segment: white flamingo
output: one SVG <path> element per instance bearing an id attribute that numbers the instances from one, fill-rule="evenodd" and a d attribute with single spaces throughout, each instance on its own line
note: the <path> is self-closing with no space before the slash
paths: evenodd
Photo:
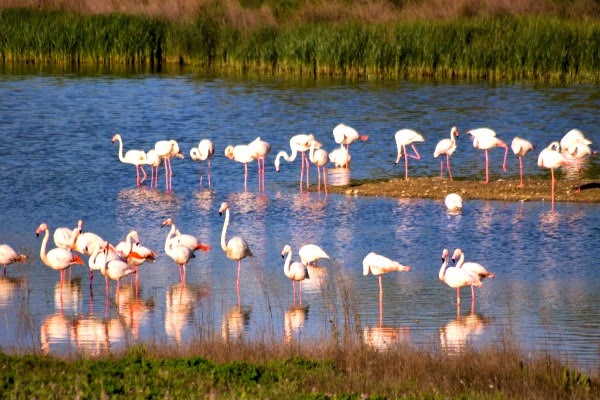
<path id="1" fill-rule="evenodd" d="M 210 170 L 211 163 L 211 159 L 214 154 L 215 149 L 214 144 L 211 139 L 202 139 L 199 143 L 197 147 L 192 147 L 190 150 L 190 154 L 192 161 L 201 161 L 200 176 L 200 185 L 202 185 L 203 175 L 202 170 L 202 166 L 205 162 L 207 165 L 207 170 L 208 186 L 210 187 L 211 183 Z"/>
<path id="2" fill-rule="evenodd" d="M 44 264 L 51 268 L 60 272 L 60 278 L 61 286 L 65 279 L 64 274 L 66 268 L 74 264 L 83 265 L 85 264 L 78 255 L 69 250 L 62 248 L 54 248 L 47 252 L 46 248 L 49 238 L 49 229 L 46 223 L 41 223 L 36 231 L 38 238 L 41 232 L 46 231 L 42 242 L 40 252 L 40 257 Z"/>
<path id="3" fill-rule="evenodd" d="M 322 171 L 324 186 L 325 194 L 327 194 L 327 182 L 326 175 L 325 166 L 329 160 L 327 151 L 323 149 L 318 149 L 314 146 L 316 145 L 315 141 L 312 141 L 309 153 L 309 160 L 317 167 L 318 177 L 318 191 L 320 191 L 321 177 L 321 169 Z"/>
<path id="4" fill-rule="evenodd" d="M 144 164 L 147 164 L 147 156 L 145 151 L 139 150 L 129 150 L 123 156 L 123 142 L 120 134 L 115 134 L 112 138 L 112 143 L 115 143 L 115 141 L 119 141 L 119 160 L 123 163 L 132 164 L 136 166 L 136 183 L 139 187 L 145 179 L 146 179 L 147 175 L 143 167 Z M 143 178 L 141 180 L 139 172 L 140 168 L 143 174 Z"/>
<path id="5" fill-rule="evenodd" d="M 158 157 L 164 160 L 165 170 L 166 191 L 172 190 L 172 175 L 171 158 L 180 155 L 179 157 L 183 158 L 177 141 L 173 140 L 161 140 L 156 143 L 154 149 Z"/>
<path id="6" fill-rule="evenodd" d="M 230 159 L 244 164 L 244 189 L 247 190 L 247 182 L 248 168 L 248 164 L 254 161 L 255 158 L 251 148 L 247 145 L 241 145 L 231 146 L 231 145 L 226 147 L 225 152 L 225 156 Z"/>
<path id="7" fill-rule="evenodd" d="M 450 167 L 450 156 L 453 154 L 457 147 L 456 142 L 456 138 L 458 138 L 460 134 L 456 126 L 451 128 L 450 139 L 446 138 L 439 141 L 434 151 L 434 156 L 436 159 L 439 155 L 446 154 L 446 164 L 450 180 L 453 180 Z M 440 177 L 443 178 L 443 160 L 440 160 Z"/>
<path id="8" fill-rule="evenodd" d="M 496 137 L 496 132 L 489 128 L 479 128 L 468 131 L 468 133 L 472 135 L 473 141 L 473 147 L 478 148 L 476 149 L 484 150 L 486 159 L 486 178 L 484 183 L 489 183 L 489 169 L 488 150 L 497 147 L 505 148 L 505 152 L 503 164 L 503 169 L 506 173 L 506 162 L 508 147 L 505 142 Z"/>
<path id="9" fill-rule="evenodd" d="M 519 158 L 520 170 L 520 185 L 517 187 L 524 188 L 523 181 L 523 170 L 522 157 L 526 155 L 530 151 L 535 149 L 531 142 L 517 136 L 513 140 L 511 144 L 511 148 L 514 154 Z"/>
<path id="10" fill-rule="evenodd" d="M 445 204 L 448 211 L 458 211 L 462 210 L 462 200 L 461 196 L 456 193 L 449 193 L 445 198 Z"/>
<path id="11" fill-rule="evenodd" d="M 0 244 L 0 264 L 4 265 L 4 270 L 3 275 L 6 276 L 6 266 L 16 262 L 24 263 L 27 262 L 27 255 L 16 252 L 12 247 L 7 244 Z"/>
<path id="12" fill-rule="evenodd" d="M 108 255 L 110 247 L 106 241 L 102 246 L 104 247 L 104 264 L 101 269 L 101 273 L 106 277 L 117 282 L 116 299 L 119 299 L 120 287 L 120 280 L 125 277 L 131 274 L 136 273 L 136 270 L 125 261 L 121 259 L 112 259 L 112 261 Z"/>
<path id="13" fill-rule="evenodd" d="M 193 252 L 197 250 L 208 252 L 211 248 L 211 246 L 203 243 L 195 237 L 191 235 L 187 234 L 181 234 L 172 219 L 173 218 L 169 218 L 161 223 L 161 228 L 167 225 L 171 225 L 171 230 L 169 234 L 172 240 L 176 240 L 177 244 L 183 245 L 188 248 Z"/>
<path id="14" fill-rule="evenodd" d="M 538 157 L 538 166 L 540 167 L 549 168 L 551 171 L 551 210 L 554 211 L 554 190 L 555 182 L 554 169 L 564 165 L 570 164 L 563 154 L 559 152 L 559 142 L 553 141 L 548 147 L 541 151 Z"/>
<path id="15" fill-rule="evenodd" d="M 357 131 L 353 128 L 349 126 L 342 123 L 337 125 L 333 130 L 333 134 L 335 142 L 339 144 L 349 150 L 349 144 L 359 140 L 364 141 L 368 140 L 368 135 L 362 135 Z M 348 169 L 348 163 L 342 166 Z"/>
<path id="16" fill-rule="evenodd" d="M 457 300 L 457 308 L 460 308 L 460 295 L 459 288 L 466 286 L 474 286 L 481 287 L 481 281 L 464 270 L 454 267 L 448 267 L 448 249 L 443 249 L 442 258 L 443 263 L 439 271 L 439 280 L 445 283 L 452 288 L 456 288 Z"/>
<path id="17" fill-rule="evenodd" d="M 352 159 L 348 149 L 344 148 L 345 147 L 341 147 L 333 150 L 329 153 L 329 160 L 333 163 L 336 168 L 349 168 L 350 163 Z"/>
<path id="18" fill-rule="evenodd" d="M 291 154 L 289 155 L 284 151 L 280 151 L 277 155 L 274 163 L 277 171 L 279 172 L 280 168 L 280 160 L 282 157 L 288 162 L 294 161 L 299 151 L 301 154 L 301 164 L 300 187 L 302 190 L 302 183 L 304 170 L 306 169 L 306 174 L 307 178 L 306 182 L 306 186 L 309 187 L 309 162 L 306 158 L 305 152 L 309 150 L 314 141 L 314 148 L 319 148 L 322 146 L 320 142 L 314 140 L 314 135 L 310 134 L 299 134 L 292 137 L 290 141 Z"/>
<path id="19" fill-rule="evenodd" d="M 592 142 L 584 136 L 584 135 L 580 130 L 576 129 L 572 129 L 564 135 L 560 142 L 560 147 L 564 153 L 572 145 L 579 142 L 589 146 Z"/>
<path id="20" fill-rule="evenodd" d="M 457 264 L 455 267 L 464 271 L 475 277 L 481 282 L 484 278 L 495 278 L 495 274 L 489 271 L 482 265 L 478 263 L 472 262 L 464 262 L 465 255 L 461 249 L 457 248 L 454 252 L 452 258 L 453 262 Z M 471 285 L 472 295 L 472 302 L 476 301 L 475 300 L 475 294 L 473 285 Z M 458 263 L 455 259 L 459 257 Z"/>
<path id="21" fill-rule="evenodd" d="M 563 154 L 569 161 L 577 166 L 578 176 L 580 176 L 583 162 L 584 159 L 592 155 L 593 153 L 589 145 L 591 143 L 588 139 L 580 141 L 574 141 L 565 149 L 561 149 Z M 578 188 L 578 194 L 581 190 L 580 186 Z"/>
<path id="22" fill-rule="evenodd" d="M 241 267 L 241 260 L 249 256 L 253 255 L 246 241 L 242 238 L 238 236 L 235 236 L 226 241 L 226 233 L 229 222 L 230 214 L 229 207 L 227 202 L 223 202 L 220 207 L 219 214 L 221 217 L 224 211 L 226 213 L 221 236 L 221 248 L 229 259 L 237 261 L 238 265 L 238 269 L 236 285 L 239 300 L 240 277 Z"/>
<path id="23" fill-rule="evenodd" d="M 180 277 L 181 283 L 185 285 L 186 275 L 186 266 L 190 259 L 195 257 L 194 255 L 194 251 L 180 243 L 176 240 L 174 240 L 174 227 L 173 225 L 165 240 L 165 253 L 175 261 L 178 266 Z"/>
<path id="24" fill-rule="evenodd" d="M 284 273 L 288 278 L 292 280 L 293 286 L 293 296 L 294 304 L 296 304 L 296 282 L 300 283 L 299 284 L 299 290 L 300 306 L 302 306 L 302 281 L 306 279 L 310 279 L 308 271 L 306 265 L 301 262 L 296 261 L 291 263 L 292 250 L 290 245 L 285 245 L 283 249 L 281 254 L 283 259 L 287 255 L 284 265 Z"/>
<path id="25" fill-rule="evenodd" d="M 139 236 L 137 231 L 133 230 L 127 234 L 125 241 L 118 243 L 115 247 L 117 251 L 127 262 L 131 266 L 135 267 L 136 271 L 136 281 L 138 281 L 138 267 L 146 262 L 154 262 L 157 257 L 157 253 L 154 251 L 140 244 Z"/>
<path id="26" fill-rule="evenodd" d="M 329 255 L 319 246 L 314 244 L 306 244 L 299 249 L 299 254 L 302 264 L 310 267 L 311 263 L 315 264 L 316 261 L 322 259 L 330 259 Z"/>
<path id="27" fill-rule="evenodd" d="M 53 234 L 53 240 L 56 246 L 67 249 L 74 249 L 76 242 L 77 238 L 82 230 L 82 220 L 78 220 L 77 227 L 73 229 L 65 227 L 56 228 Z"/>
<path id="28" fill-rule="evenodd" d="M 413 142 L 424 142 L 424 139 L 422 135 L 415 131 L 410 129 L 400 129 L 395 134 L 395 139 L 397 147 L 397 158 L 395 163 L 398 164 L 402 156 L 404 150 L 405 162 L 405 179 L 408 180 L 408 158 L 410 157 L 415 159 L 420 160 L 421 157 L 416 148 Z M 411 156 L 407 151 L 405 147 L 409 145 L 411 146 L 415 154 Z"/>
<path id="29" fill-rule="evenodd" d="M 405 266 L 396 261 L 395 261 L 371 251 L 363 260 L 363 276 L 369 275 L 369 271 L 373 275 L 378 276 L 379 280 L 379 291 L 380 309 L 381 311 L 383 298 L 382 279 L 383 274 L 395 271 L 410 271 L 410 266 Z"/>
<path id="30" fill-rule="evenodd" d="M 258 167 L 259 185 L 262 180 L 262 189 L 264 192 L 265 160 L 266 156 L 272 152 L 272 149 L 270 144 L 258 137 L 256 139 L 248 144 L 250 151 L 254 156 L 257 162 Z"/>

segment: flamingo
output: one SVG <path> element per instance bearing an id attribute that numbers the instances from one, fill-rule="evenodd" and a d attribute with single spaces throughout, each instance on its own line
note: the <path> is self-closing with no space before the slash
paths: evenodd
<path id="1" fill-rule="evenodd" d="M 300 283 L 299 284 L 300 302 L 300 306 L 302 306 L 302 281 L 306 279 L 310 279 L 307 267 L 304 263 L 296 261 L 291 263 L 292 250 L 290 245 L 285 245 L 283 249 L 281 254 L 283 259 L 287 255 L 284 265 L 284 273 L 288 278 L 292 280 L 293 286 L 293 294 L 294 304 L 296 304 L 296 282 Z"/>
<path id="2" fill-rule="evenodd" d="M 115 134 L 112 138 L 112 142 L 114 145 L 115 141 L 119 141 L 119 160 L 123 163 L 136 165 L 136 183 L 139 187 L 145 179 L 146 179 L 147 175 L 143 167 L 143 165 L 147 163 L 147 156 L 145 152 L 141 150 L 129 150 L 123 156 L 123 142 L 120 134 Z M 140 176 L 139 172 L 140 168 L 143 174 L 143 177 L 140 181 Z"/>
<path id="3" fill-rule="evenodd" d="M 62 227 L 56 228 L 53 234 L 53 239 L 56 246 L 67 249 L 74 249 L 76 242 L 77 238 L 81 232 L 83 223 L 82 220 L 78 220 L 78 224 L 76 228 L 72 229 L 66 227 Z"/>
<path id="4" fill-rule="evenodd" d="M 554 169 L 559 167 L 562 165 L 567 165 L 570 163 L 565 157 L 565 156 L 558 151 L 560 146 L 558 141 L 553 141 L 548 147 L 541 151 L 538 157 L 538 166 L 540 167 L 549 168 L 551 171 L 551 210 L 554 211 L 554 188 L 555 184 Z"/>
<path id="5" fill-rule="evenodd" d="M 397 158 L 395 163 L 397 164 L 402 156 L 402 150 L 405 154 L 405 179 L 408 180 L 408 157 L 410 157 L 418 160 L 421 158 L 413 142 L 424 142 L 424 139 L 422 135 L 415 131 L 410 129 L 401 129 L 395 133 L 395 139 L 397 147 Z M 405 146 L 410 145 L 415 153 L 415 155 L 410 155 L 407 151 Z"/>
<path id="6" fill-rule="evenodd" d="M 346 149 L 349 150 L 349 144 L 350 144 L 358 140 L 364 141 L 368 140 L 368 135 L 361 135 L 353 128 L 344 124 L 338 124 L 333 130 L 334 141 L 342 146 L 346 145 Z M 348 168 L 348 164 L 345 164 L 344 167 Z"/>
<path id="7" fill-rule="evenodd" d="M 518 187 L 520 188 L 524 187 L 523 182 L 523 170 L 522 157 L 526 155 L 530 151 L 535 149 L 531 142 L 516 136 L 513 140 L 511 144 L 511 148 L 514 154 L 519 157 L 520 171 L 520 184 Z"/>
<path id="8" fill-rule="evenodd" d="M 576 129 L 572 129 L 564 135 L 560 142 L 560 146 L 563 152 L 568 150 L 571 145 L 580 142 L 586 145 L 592 144 L 592 142 L 584 136 L 584 135 L 580 130 Z"/>
<path id="9" fill-rule="evenodd" d="M 454 252 L 452 258 L 453 262 L 457 264 L 455 267 L 466 272 L 475 277 L 481 282 L 484 278 L 495 278 L 495 274 L 489 271 L 482 265 L 478 263 L 472 262 L 464 262 L 465 255 L 461 249 L 457 248 Z M 472 295 L 472 302 L 476 301 L 475 300 L 475 294 L 473 285 L 471 285 Z M 456 259 L 457 257 L 460 257 L 457 263 Z"/>
<path id="10" fill-rule="evenodd" d="M 434 156 L 436 159 L 439 155 L 444 154 L 446 155 L 446 164 L 450 180 L 453 180 L 450 167 L 450 163 L 449 159 L 456 149 L 456 139 L 460 134 L 456 126 L 451 128 L 450 136 L 450 140 L 446 138 L 439 141 L 434 151 Z M 444 161 L 440 160 L 440 177 L 443 178 L 443 162 Z"/>
<path id="11" fill-rule="evenodd" d="M 571 162 L 577 165 L 578 175 L 579 176 L 581 175 L 582 163 L 585 158 L 592 155 L 593 153 L 589 145 L 591 142 L 586 139 L 579 141 L 574 141 L 565 149 L 561 149 L 566 158 Z M 580 186 L 578 188 L 578 194 L 581 190 Z"/>
<path id="12" fill-rule="evenodd" d="M 16 262 L 24 263 L 27 262 L 27 255 L 16 252 L 12 247 L 7 244 L 0 244 L 0 264 L 3 264 L 4 268 L 3 276 L 6 276 L 6 266 Z"/>
<path id="13" fill-rule="evenodd" d="M 448 250 L 444 248 L 442 255 L 443 263 L 439 271 L 439 280 L 445 283 L 452 288 L 456 288 L 457 300 L 457 308 L 460 308 L 460 295 L 459 288 L 470 285 L 479 287 L 482 285 L 480 280 L 466 271 L 455 267 L 448 268 Z"/>
<path id="14" fill-rule="evenodd" d="M 316 261 L 320 259 L 331 259 L 328 255 L 322 248 L 317 245 L 313 244 L 306 244 L 299 249 L 299 254 L 302 264 L 309 266 L 312 262 L 314 265 Z"/>
<path id="15" fill-rule="evenodd" d="M 342 147 L 335 149 L 329 153 L 329 160 L 333 163 L 336 168 L 348 168 L 352 158 L 348 150 L 348 149 Z"/>
<path id="16" fill-rule="evenodd" d="M 225 152 L 225 156 L 230 159 L 244 164 L 244 189 L 247 190 L 247 182 L 248 168 L 248 164 L 254 161 L 255 157 L 250 146 L 246 145 L 241 145 L 231 146 L 231 145 L 226 147 Z"/>
<path id="17" fill-rule="evenodd" d="M 102 245 L 104 253 L 104 263 L 101 269 L 101 272 L 104 276 L 117 282 L 117 286 L 116 297 L 118 300 L 120 291 L 120 280 L 125 277 L 133 273 L 136 273 L 136 269 L 131 266 L 125 261 L 121 259 L 115 259 L 111 260 L 108 254 L 110 250 L 110 247 L 107 242 L 103 242 L 105 243 Z"/>
<path id="18" fill-rule="evenodd" d="M 290 140 L 291 155 L 288 155 L 285 151 L 281 151 L 277 154 L 275 162 L 276 171 L 280 171 L 280 158 L 284 158 L 286 161 L 290 162 L 294 161 L 299 151 L 301 154 L 301 161 L 300 187 L 302 190 L 302 183 L 304 170 L 306 169 L 307 177 L 306 186 L 309 186 L 308 180 L 309 178 L 309 165 L 305 153 L 306 151 L 310 150 L 311 145 L 314 141 L 315 148 L 319 148 L 322 146 L 320 142 L 314 140 L 314 135 L 310 134 L 299 134 L 292 137 Z"/>
<path id="19" fill-rule="evenodd" d="M 214 143 L 209 139 L 202 139 L 199 143 L 197 147 L 192 147 L 190 150 L 190 156 L 193 161 L 200 161 L 201 163 L 206 162 L 208 166 L 207 169 L 208 185 L 210 188 L 210 169 L 211 159 L 214 154 Z M 200 169 L 200 185 L 202 185 L 203 174 L 202 173 L 202 166 Z"/>
<path id="20" fill-rule="evenodd" d="M 473 146 L 481 150 L 484 150 L 486 159 L 486 179 L 484 182 L 485 184 L 489 183 L 489 169 L 488 150 L 495 147 L 500 147 L 505 149 L 505 152 L 503 165 L 503 169 L 506 173 L 506 160 L 508 149 L 506 143 L 496 137 L 496 132 L 488 128 L 479 128 L 467 132 L 472 135 L 473 141 Z"/>
<path id="21" fill-rule="evenodd" d="M 461 196 L 456 193 L 449 193 L 445 198 L 445 204 L 447 208 L 448 211 L 458 211 L 462 210 L 462 200 Z"/>
<path id="22" fill-rule="evenodd" d="M 42 231 L 46 231 L 42 242 L 40 252 L 40 257 L 44 264 L 51 268 L 60 272 L 60 280 L 61 286 L 65 279 L 64 274 L 66 268 L 74 264 L 85 265 L 80 257 L 69 250 L 62 248 L 54 248 L 47 252 L 46 248 L 49 238 L 49 229 L 46 223 L 41 223 L 36 231 L 36 235 L 39 236 Z"/>
<path id="23" fill-rule="evenodd" d="M 92 288 L 93 279 L 94 275 L 94 271 L 102 271 L 103 268 L 106 262 L 106 255 L 104 251 L 105 247 L 105 242 L 93 242 L 90 246 L 91 253 L 88 260 L 88 264 L 90 272 L 90 288 Z M 105 276 L 106 291 L 108 294 L 108 278 Z"/>
<path id="24" fill-rule="evenodd" d="M 161 140 L 156 143 L 154 149 L 158 157 L 164 160 L 165 168 L 165 172 L 166 190 L 168 191 L 172 190 L 172 175 L 171 158 L 181 153 L 178 143 L 174 140 Z M 182 154 L 179 158 L 183 158 Z"/>
<path id="25" fill-rule="evenodd" d="M 363 275 L 365 276 L 369 274 L 369 272 L 379 278 L 379 288 L 380 312 L 382 308 L 383 293 L 382 284 L 382 275 L 389 272 L 396 271 L 410 271 L 410 266 L 405 266 L 396 261 L 395 261 L 371 251 L 363 260 Z"/>
<path id="26" fill-rule="evenodd" d="M 121 242 L 115 246 L 116 250 L 126 260 L 128 264 L 134 266 L 136 270 L 136 282 L 139 278 L 137 271 L 139 266 L 146 262 L 154 262 L 157 257 L 157 253 L 154 251 L 146 247 L 139 244 L 140 242 L 138 233 L 134 229 L 127 234 L 125 241 Z"/>
<path id="27" fill-rule="evenodd" d="M 93 250 L 94 243 L 102 244 L 105 240 L 96 234 L 91 232 L 84 232 L 78 235 L 73 250 L 78 252 L 89 256 Z"/>
<path id="28" fill-rule="evenodd" d="M 272 149 L 270 144 L 258 137 L 256 139 L 248 144 L 250 151 L 254 156 L 257 161 L 258 166 L 259 182 L 259 186 L 262 176 L 263 188 L 263 192 L 264 190 L 265 161 L 266 156 L 272 152 Z"/>
<path id="29" fill-rule="evenodd" d="M 238 265 L 238 269 L 236 286 L 238 295 L 238 303 L 239 301 L 240 276 L 241 268 L 241 260 L 249 256 L 253 255 L 246 241 L 242 237 L 236 236 L 231 238 L 226 243 L 226 233 L 229 222 L 230 214 L 229 206 L 227 202 L 223 202 L 220 207 L 219 212 L 220 217 L 225 212 L 226 214 L 221 236 L 221 248 L 229 259 L 237 261 Z"/>
<path id="30" fill-rule="evenodd" d="M 181 234 L 172 219 L 173 218 L 169 218 L 161 223 L 161 228 L 167 225 L 171 225 L 171 230 L 169 234 L 172 239 L 176 239 L 178 244 L 182 245 L 188 248 L 193 252 L 199 250 L 207 252 L 211 249 L 211 246 L 201 242 L 195 237 L 191 235 L 187 234 Z"/>
<path id="31" fill-rule="evenodd" d="M 175 229 L 173 224 L 171 229 L 166 238 L 165 243 L 165 253 L 171 257 L 175 261 L 178 266 L 182 286 L 185 282 L 186 274 L 186 266 L 190 259 L 195 257 L 194 251 L 180 243 L 176 240 L 174 240 L 174 235 Z M 162 226 L 165 226 L 164 222 Z"/>
<path id="32" fill-rule="evenodd" d="M 327 152 L 323 149 L 316 149 L 315 145 L 316 145 L 315 141 L 312 141 L 309 153 L 309 160 L 317 167 L 318 175 L 318 190 L 320 193 L 321 173 L 321 168 L 323 173 L 324 186 L 325 194 L 327 194 L 327 181 L 326 177 L 325 166 L 329 160 Z"/>

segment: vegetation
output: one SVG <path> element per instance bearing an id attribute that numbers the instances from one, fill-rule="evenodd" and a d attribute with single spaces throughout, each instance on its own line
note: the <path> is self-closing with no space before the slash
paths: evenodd
<path id="1" fill-rule="evenodd" d="M 600 395 L 597 377 L 592 377 L 560 364 L 547 357 L 526 357 L 508 345 L 478 351 L 468 350 L 459 354 L 444 354 L 440 352 L 404 348 L 388 351 L 380 351 L 361 345 L 308 344 L 302 347 L 297 343 L 273 345 L 262 343 L 225 343 L 219 341 L 198 343 L 176 352 L 162 348 L 134 347 L 123 354 L 92 358 L 79 356 L 68 359 L 39 354 L 27 355 L 10 355 L 0 352 L 0 397 L 5 398 L 191 398 L 256 398 L 369 399 L 399 398 L 428 399 L 468 398 L 481 399 L 527 398 L 532 399 L 594 399 Z"/>
<path id="2" fill-rule="evenodd" d="M 273 74 L 330 75 L 394 78 L 416 78 L 420 77 L 559 81 L 573 83 L 599 83 L 600 77 L 600 5 L 592 1 L 470 1 L 456 2 L 462 7 L 448 7 L 436 0 L 359 2 L 355 1 L 325 2 L 304 0 L 272 1 L 250 0 L 222 2 L 210 1 L 183 2 L 175 12 L 163 9 L 163 14 L 150 7 L 155 2 L 114 2 L 97 12 L 69 2 L 57 0 L 40 9 L 29 7 L 0 9 L 0 58 L 4 64 L 67 65 L 146 65 L 160 68 L 173 64 L 189 65 L 197 69 L 216 71 L 256 72 Z M 146 8 L 125 7 L 144 3 Z"/>

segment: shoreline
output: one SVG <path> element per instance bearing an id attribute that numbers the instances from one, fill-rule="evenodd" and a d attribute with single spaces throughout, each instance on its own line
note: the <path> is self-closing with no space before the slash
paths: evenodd
<path id="1" fill-rule="evenodd" d="M 519 188 L 520 179 L 504 179 L 492 180 L 487 184 L 477 180 L 452 180 L 436 177 L 414 177 L 407 180 L 403 178 L 394 178 L 387 180 L 368 180 L 352 181 L 348 184 L 338 186 L 328 185 L 328 193 L 361 196 L 408 198 L 443 199 L 450 193 L 457 193 L 465 200 L 527 201 L 538 201 L 542 202 L 551 200 L 551 181 L 542 179 L 524 179 L 524 188 Z M 583 179 L 579 180 L 562 179 L 555 181 L 555 202 L 571 202 L 600 203 L 600 180 Z M 317 187 L 312 187 L 310 191 L 315 191 Z M 581 184 L 581 192 L 577 191 Z"/>

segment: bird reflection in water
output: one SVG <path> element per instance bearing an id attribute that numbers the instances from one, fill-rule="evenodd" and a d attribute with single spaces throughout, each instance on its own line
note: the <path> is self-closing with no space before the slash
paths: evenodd
<path id="1" fill-rule="evenodd" d="M 21 277 L 18 278 L 6 276 L 0 276 L 0 308 L 6 307 L 15 295 L 27 282 L 25 278 Z"/>
<path id="2" fill-rule="evenodd" d="M 117 345 L 125 345 L 127 338 L 127 331 L 122 321 L 118 318 L 100 318 L 94 315 L 88 315 L 75 318 L 71 321 L 71 330 L 70 328 L 71 339 L 74 343 L 79 351 L 88 355 L 97 355 L 107 352 Z"/>
<path id="3" fill-rule="evenodd" d="M 122 286 L 121 288 L 117 304 L 117 311 L 124 324 L 128 329 L 135 340 L 139 339 L 140 326 L 145 319 L 147 319 L 154 308 L 154 301 L 150 299 L 146 300 L 139 298 L 138 287 L 137 283 Z"/>
<path id="4" fill-rule="evenodd" d="M 410 340 L 410 327 L 406 326 L 385 326 L 383 323 L 383 309 L 380 303 L 379 312 L 379 324 L 375 326 L 368 326 L 363 329 L 363 340 L 365 344 L 383 352 L 400 344 L 408 344 Z"/>
<path id="5" fill-rule="evenodd" d="M 195 200 L 195 204 L 198 209 L 199 210 L 207 212 L 212 212 L 213 208 L 213 204 L 216 198 L 216 194 L 213 190 L 209 189 L 203 189 L 195 192 L 194 196 Z"/>
<path id="6" fill-rule="evenodd" d="M 326 170 L 328 177 L 327 179 L 330 186 L 345 186 L 349 185 L 350 181 L 350 168 L 337 167 L 339 168 L 335 168 Z"/>
<path id="7" fill-rule="evenodd" d="M 60 281 L 56 283 L 54 289 L 54 297 L 55 309 L 59 309 L 62 314 L 65 311 L 72 313 L 76 313 L 80 311 L 80 305 L 82 302 L 82 294 L 81 281 L 80 277 L 77 277 L 71 281 L 66 281 L 61 285 Z"/>
<path id="8" fill-rule="evenodd" d="M 71 343 L 71 336 L 72 318 L 61 313 L 57 313 L 48 316 L 43 320 L 40 329 L 41 350 L 46 353 L 50 352 L 54 346 L 69 346 Z"/>
<path id="9" fill-rule="evenodd" d="M 290 343 L 294 339 L 294 335 L 297 335 L 301 330 L 303 328 L 307 318 L 309 310 L 309 306 L 299 307 L 294 306 L 285 311 L 284 318 L 284 339 L 286 343 Z"/>
<path id="10" fill-rule="evenodd" d="M 165 209 L 171 210 L 171 213 L 175 213 L 181 208 L 182 200 L 171 192 L 164 192 L 153 190 L 143 186 L 139 187 L 119 190 L 117 201 L 118 206 L 116 210 L 117 216 L 123 219 L 124 224 L 128 223 L 132 220 L 136 220 L 145 217 L 152 217 L 156 215 L 162 215 Z"/>
<path id="11" fill-rule="evenodd" d="M 320 294 L 327 286 L 328 270 L 326 267 L 314 266 L 309 265 L 307 268 L 310 279 L 303 281 L 303 290 L 307 293 L 315 293 Z"/>
<path id="12" fill-rule="evenodd" d="M 483 334 L 485 326 L 491 322 L 491 319 L 482 316 L 474 312 L 473 305 L 470 314 L 463 316 L 460 315 L 460 309 L 457 310 L 457 319 L 450 322 L 440 329 L 440 340 L 442 348 L 447 352 L 451 354 L 458 354 L 467 349 L 467 347 L 473 339 Z"/>
<path id="13" fill-rule="evenodd" d="M 251 312 L 251 308 L 240 304 L 232 307 L 223 315 L 222 330 L 222 337 L 224 341 L 228 342 L 233 339 L 241 339 L 245 330 L 249 325 Z"/>
<path id="14" fill-rule="evenodd" d="M 194 311 L 198 302 L 203 298 L 209 296 L 210 292 L 210 288 L 206 285 L 199 286 L 190 284 L 184 285 L 178 283 L 170 286 L 166 294 L 165 327 L 165 331 L 168 337 L 175 340 L 176 344 L 181 344 L 184 329 L 190 324 L 194 317 Z"/>

